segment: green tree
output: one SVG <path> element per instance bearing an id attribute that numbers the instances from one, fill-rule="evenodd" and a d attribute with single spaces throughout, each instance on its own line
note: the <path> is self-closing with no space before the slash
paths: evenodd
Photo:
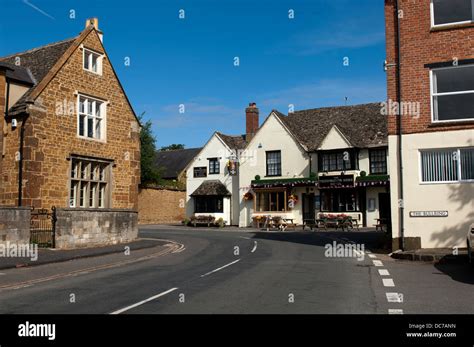
<path id="1" fill-rule="evenodd" d="M 161 147 L 161 149 L 159 150 L 163 151 L 178 150 L 186 148 L 184 144 L 172 144 L 170 145 Z"/>
<path id="2" fill-rule="evenodd" d="M 145 185 L 152 184 L 158 184 L 161 180 L 161 175 L 160 170 L 156 167 L 155 162 L 156 144 L 155 146 L 156 139 L 152 131 L 152 124 L 151 120 L 144 122 L 143 121 L 144 112 L 139 117 L 142 126 L 140 134 L 141 150 L 141 184 Z"/>

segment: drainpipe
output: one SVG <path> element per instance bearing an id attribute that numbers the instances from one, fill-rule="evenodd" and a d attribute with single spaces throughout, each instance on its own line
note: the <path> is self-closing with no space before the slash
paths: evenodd
<path id="1" fill-rule="evenodd" d="M 396 62 L 397 70 L 397 100 L 399 108 L 399 113 L 397 117 L 398 145 L 398 160 L 399 164 L 398 169 L 399 197 L 398 206 L 399 204 L 399 234 L 401 239 L 400 243 L 400 247 L 403 252 L 405 250 L 404 229 L 404 200 L 403 177 L 403 171 L 402 138 L 402 115 L 400 114 L 402 97 L 401 78 L 401 60 L 400 27 L 399 4 L 399 0 L 395 0 L 395 12 L 397 20 L 397 38 L 396 42 L 397 48 L 397 64 Z"/>
<path id="2" fill-rule="evenodd" d="M 23 165 L 24 139 L 25 125 L 29 117 L 28 113 L 26 113 L 23 119 L 20 131 L 20 139 L 19 150 L 20 156 L 19 160 L 18 191 L 18 206 L 21 207 L 22 205 L 22 189 L 23 183 L 22 185 L 23 177 Z"/>

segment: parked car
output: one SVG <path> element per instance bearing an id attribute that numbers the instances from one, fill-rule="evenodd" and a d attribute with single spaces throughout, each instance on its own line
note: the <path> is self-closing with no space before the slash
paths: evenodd
<path id="1" fill-rule="evenodd" d="M 474 267 L 474 223 L 472 223 L 468 229 L 467 238 L 467 244 L 469 260 L 472 266 L 473 265 Z"/>

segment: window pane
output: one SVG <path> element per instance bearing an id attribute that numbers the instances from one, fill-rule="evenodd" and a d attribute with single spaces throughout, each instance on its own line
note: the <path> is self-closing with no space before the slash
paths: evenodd
<path id="1" fill-rule="evenodd" d="M 91 184 L 90 190 L 89 193 L 89 207 L 95 207 L 95 196 L 97 188 L 97 184 Z"/>
<path id="2" fill-rule="evenodd" d="M 441 69 L 437 70 L 433 70 L 434 78 L 435 81 L 434 86 L 434 92 L 437 93 L 464 91 L 474 90 L 474 65 L 468 66 L 462 66 L 455 68 Z"/>
<path id="3" fill-rule="evenodd" d="M 106 185 L 104 184 L 100 184 L 99 190 L 98 207 L 103 208 L 105 205 L 105 193 Z"/>
<path id="4" fill-rule="evenodd" d="M 95 138 L 100 139 L 101 137 L 101 120 L 99 119 L 96 120 L 95 133 Z"/>
<path id="5" fill-rule="evenodd" d="M 76 181 L 72 181 L 71 184 L 70 192 L 69 205 L 71 207 L 75 207 L 76 205 L 77 187 L 78 183 Z"/>
<path id="6" fill-rule="evenodd" d="M 84 98 L 80 98 L 79 101 L 79 112 L 81 113 L 85 113 L 85 100 Z"/>
<path id="7" fill-rule="evenodd" d="M 461 179 L 464 180 L 474 180 L 474 148 L 471 148 L 467 149 L 460 149 L 461 167 Z"/>
<path id="8" fill-rule="evenodd" d="M 447 95 L 437 96 L 433 97 L 434 101 L 434 114 L 435 120 L 451 120 L 470 119 L 474 119 L 474 93 L 467 94 Z"/>
<path id="9" fill-rule="evenodd" d="M 95 72 L 97 72 L 97 60 L 98 56 L 94 54 L 92 54 L 92 65 L 91 70 Z"/>
<path id="10" fill-rule="evenodd" d="M 82 115 L 80 115 L 79 118 L 79 135 L 81 136 L 85 136 L 85 121 L 86 117 Z"/>
<path id="11" fill-rule="evenodd" d="M 87 188 L 87 184 L 86 182 L 82 182 L 80 188 L 80 196 L 79 201 L 80 207 L 85 207 L 86 199 Z"/>
<path id="12" fill-rule="evenodd" d="M 89 115 L 93 115 L 93 109 L 95 102 L 96 101 L 87 100 L 87 114 Z"/>
<path id="13" fill-rule="evenodd" d="M 93 137 L 93 133 L 94 129 L 93 122 L 94 119 L 92 117 L 88 117 L 87 120 L 87 136 L 91 138 Z"/>
<path id="14" fill-rule="evenodd" d="M 472 13 L 471 0 L 433 0 L 434 14 L 434 25 L 467 21 L 472 19 Z"/>
<path id="15" fill-rule="evenodd" d="M 89 70 L 89 60 L 90 52 L 85 51 L 84 54 L 84 68 L 88 70 Z"/>
<path id="16" fill-rule="evenodd" d="M 444 150 L 442 151 L 425 151 L 421 152 L 422 180 L 424 182 L 439 182 L 454 181 L 458 180 L 458 171 L 456 159 L 457 150 Z"/>

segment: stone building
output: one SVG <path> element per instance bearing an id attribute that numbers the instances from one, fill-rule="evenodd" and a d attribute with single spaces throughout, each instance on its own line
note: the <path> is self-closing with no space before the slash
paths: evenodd
<path id="1" fill-rule="evenodd" d="M 85 28 L 77 37 L 0 58 L 0 108 L 5 111 L 4 119 L 0 123 L 0 206 L 30 206 L 37 210 L 56 208 L 56 247 L 72 247 L 125 241 L 136 237 L 137 229 L 138 186 L 140 178 L 140 124 L 109 59 L 102 42 L 102 33 L 98 28 L 98 19 L 88 19 Z"/>

